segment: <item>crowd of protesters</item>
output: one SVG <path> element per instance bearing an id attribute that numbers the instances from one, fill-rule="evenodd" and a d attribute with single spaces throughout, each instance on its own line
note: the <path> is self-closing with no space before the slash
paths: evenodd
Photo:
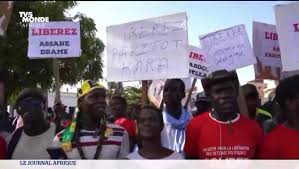
<path id="1" fill-rule="evenodd" d="M 1 121 L 0 154 L 0 159 L 299 159 L 299 74 L 280 81 L 272 98 L 262 105 L 260 97 L 256 87 L 250 84 L 240 86 L 237 75 L 234 71 L 218 70 L 201 80 L 205 92 L 198 93 L 195 104 L 197 110 L 190 113 L 182 104 L 182 100 L 185 96 L 185 83 L 180 79 L 168 79 L 164 84 L 162 106 L 158 108 L 152 105 L 143 106 L 135 105 L 129 111 L 126 99 L 120 96 L 113 96 L 108 102 L 105 87 L 98 83 L 90 80 L 85 81 L 78 91 L 77 108 L 71 116 L 66 113 L 66 106 L 61 102 L 55 102 L 53 109 L 53 115 L 49 116 L 46 106 L 46 99 L 41 90 L 36 88 L 24 89 L 17 98 L 15 106 L 18 116 L 15 120 Z M 239 89 L 241 89 L 245 99 L 248 113 L 240 112 L 240 107 L 238 103 Z"/>

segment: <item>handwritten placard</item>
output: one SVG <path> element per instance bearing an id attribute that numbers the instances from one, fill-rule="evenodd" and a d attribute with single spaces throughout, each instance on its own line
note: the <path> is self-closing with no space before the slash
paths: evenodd
<path id="1" fill-rule="evenodd" d="M 248 66 L 256 63 L 256 59 L 253 54 L 253 51 L 251 47 L 250 42 L 247 35 L 246 30 L 244 25 L 239 25 L 226 29 L 222 30 L 202 36 L 199 38 L 203 49 L 207 55 L 208 66 L 211 72 L 222 69 L 225 69 L 229 71 Z"/>
<path id="2" fill-rule="evenodd" d="M 197 79 L 201 79 L 207 77 L 208 72 L 207 61 L 206 55 L 204 53 L 200 48 L 193 46 L 189 46 L 190 50 L 189 61 L 190 59 L 189 68 L 189 73 L 190 77 L 196 78 Z"/>
<path id="3" fill-rule="evenodd" d="M 280 49 L 278 39 L 278 35 L 276 31 L 276 26 L 274 25 L 263 23 L 257 22 L 253 22 L 253 47 L 254 53 L 257 59 L 257 63 L 255 66 L 255 71 L 256 79 L 262 79 L 279 80 L 281 75 L 281 71 L 282 65 L 281 60 Z"/>
<path id="4" fill-rule="evenodd" d="M 188 61 L 189 50 L 187 32 L 187 17 L 185 12 L 171 15 L 153 18 L 119 25 L 106 27 L 107 35 L 107 81 L 125 81 L 146 80 L 172 78 L 184 78 L 188 77 L 189 67 L 189 59 Z"/>
<path id="5" fill-rule="evenodd" d="M 29 24 L 29 37 L 28 56 L 30 59 L 41 58 L 60 58 L 79 57 L 81 53 L 80 34 L 80 22 L 64 21 L 60 21 L 58 22 L 48 22 L 42 23 L 34 22 Z"/>
<path id="6" fill-rule="evenodd" d="M 276 5 L 275 8 L 275 13 L 277 30 L 280 47 L 282 59 L 283 71 L 292 71 L 299 70 L 299 36 L 299 3 L 297 2 L 293 3 L 284 5 Z"/>

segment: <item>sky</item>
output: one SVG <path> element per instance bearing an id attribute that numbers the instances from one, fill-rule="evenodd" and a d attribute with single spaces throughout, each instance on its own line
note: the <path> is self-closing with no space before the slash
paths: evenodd
<path id="1" fill-rule="evenodd" d="M 67 12 L 71 15 L 74 15 L 78 12 L 82 13 L 94 20 L 98 31 L 96 36 L 99 38 L 106 44 L 106 27 L 112 25 L 116 25 L 144 19 L 166 15 L 183 12 L 187 12 L 188 22 L 188 37 L 190 45 L 200 46 L 198 36 L 241 24 L 244 24 L 250 41 L 252 44 L 252 22 L 255 21 L 271 24 L 275 24 L 274 6 L 278 4 L 285 4 L 285 1 L 138 1 L 84 1 L 79 1 L 77 6 Z M 253 66 L 249 66 L 237 70 L 240 82 L 244 84 L 254 79 L 254 71 Z M 103 54 L 104 68 L 104 79 L 106 76 L 106 49 Z M 196 85 L 199 90 L 203 90 L 199 81 Z M 127 82 L 123 85 L 136 85 L 136 83 L 129 83 Z M 66 89 L 65 85 L 62 90 Z M 74 90 L 70 88 L 70 92 Z"/>

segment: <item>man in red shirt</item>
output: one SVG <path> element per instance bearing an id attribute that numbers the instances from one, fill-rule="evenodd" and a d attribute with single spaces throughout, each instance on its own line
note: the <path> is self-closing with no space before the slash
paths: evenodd
<path id="1" fill-rule="evenodd" d="M 284 80 L 280 82 L 276 90 L 276 95 L 275 99 L 276 99 L 280 106 L 281 112 L 286 119 L 286 122 L 277 126 L 277 128 L 273 129 L 265 138 L 260 154 L 260 158 L 265 159 L 299 159 L 299 87 L 298 89 L 299 83 L 299 75 L 295 75 Z"/>
<path id="2" fill-rule="evenodd" d="M 187 128 L 186 133 L 186 141 L 184 150 L 187 158 L 198 159 L 251 159 L 256 158 L 257 153 L 262 142 L 263 132 L 256 121 L 248 119 L 248 118 L 237 112 L 238 108 L 237 102 L 238 90 L 239 86 L 237 74 L 234 72 L 229 72 L 225 70 L 220 70 L 212 73 L 205 79 L 202 80 L 203 87 L 207 96 L 211 102 L 212 107 L 212 111 L 203 114 L 192 119 Z"/>
<path id="3" fill-rule="evenodd" d="M 127 103 L 125 99 L 123 97 L 119 96 L 113 96 L 110 102 L 110 105 L 111 111 L 116 120 L 115 121 L 114 123 L 124 128 L 125 128 L 129 135 L 131 147 L 131 151 L 132 151 L 135 144 L 136 136 L 136 124 L 134 120 L 131 120 L 127 118 Z"/>

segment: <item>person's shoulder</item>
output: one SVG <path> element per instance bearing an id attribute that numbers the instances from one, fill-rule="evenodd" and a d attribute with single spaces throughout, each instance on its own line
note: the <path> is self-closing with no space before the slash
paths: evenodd
<path id="1" fill-rule="evenodd" d="M 282 134 L 286 133 L 286 128 L 281 124 L 279 125 L 278 125 L 270 131 L 267 135 L 267 136 L 276 135 L 284 135 Z"/>
<path id="2" fill-rule="evenodd" d="M 277 127 L 273 129 L 268 133 L 265 135 L 264 139 L 266 143 L 266 144 L 279 143 L 282 141 L 284 142 L 285 140 L 285 135 L 287 134 L 282 125 L 278 125 Z"/>
<path id="3" fill-rule="evenodd" d="M 206 112 L 202 114 L 197 116 L 192 119 L 191 120 L 189 124 L 192 125 L 198 125 L 204 122 L 210 118 L 209 112 Z"/>
<path id="4" fill-rule="evenodd" d="M 1 146 L 2 144 L 6 144 L 6 142 L 4 138 L 0 136 L 0 142 Z"/>
<path id="5" fill-rule="evenodd" d="M 243 114 L 239 114 L 240 116 L 240 122 L 242 122 L 245 126 L 245 124 L 248 125 L 253 126 L 251 127 L 258 128 L 256 127 L 260 128 L 258 122 L 255 120 L 250 119 L 244 115 Z"/>
<path id="6" fill-rule="evenodd" d="M 107 127 L 113 130 L 113 132 L 126 132 L 125 128 L 124 128 L 121 126 L 116 124 L 110 123 L 109 124 L 108 122 Z"/>
<path id="7" fill-rule="evenodd" d="M 244 115 L 240 114 L 240 118 L 239 121 L 240 121 L 239 125 L 241 125 L 243 129 L 246 129 L 248 133 L 249 132 L 255 135 L 256 134 L 261 135 L 263 134 L 263 130 L 257 121 L 255 120 L 250 119 Z"/>
<path id="8" fill-rule="evenodd" d="M 128 154 L 126 158 L 130 160 L 139 159 L 141 159 L 141 157 L 138 152 L 139 151 L 135 151 L 133 152 L 129 154 Z"/>
<path id="9" fill-rule="evenodd" d="M 171 155 L 166 158 L 167 159 L 179 159 L 177 160 L 181 159 L 184 159 L 184 156 L 181 154 L 175 151 L 171 154 Z"/>

